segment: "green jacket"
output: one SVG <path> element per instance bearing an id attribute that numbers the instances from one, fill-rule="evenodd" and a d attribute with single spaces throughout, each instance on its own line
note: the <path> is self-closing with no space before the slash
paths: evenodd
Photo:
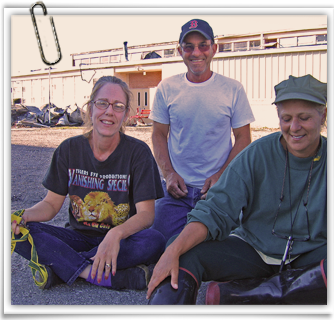
<path id="1" fill-rule="evenodd" d="M 219 180 L 210 190 L 207 195 L 207 199 L 199 201 L 196 206 L 188 215 L 188 223 L 196 221 L 202 222 L 208 229 L 207 240 L 224 240 L 231 232 L 239 236 L 256 249 L 273 258 L 281 259 L 284 252 L 287 240 L 278 238 L 272 234 L 273 226 L 279 203 L 283 183 L 283 179 L 286 160 L 286 153 L 280 142 L 281 133 L 273 133 L 252 143 L 236 156 L 224 172 Z M 311 179 L 307 209 L 308 213 L 310 240 L 306 241 L 294 241 L 291 253 L 291 257 L 313 250 L 327 243 L 327 141 L 326 137 L 321 137 L 321 146 L 319 151 L 320 159 L 314 162 Z M 291 228 L 291 211 L 294 219 L 298 204 L 302 198 L 293 228 L 293 236 L 300 239 L 308 236 L 306 211 L 302 201 L 306 201 L 307 181 L 312 158 L 298 158 L 289 153 L 290 180 L 287 172 L 284 190 L 284 198 L 278 214 L 274 233 L 289 237 Z M 291 195 L 291 206 L 292 210 L 290 210 L 290 193 Z M 289 179 L 291 183 L 289 192 Z"/>

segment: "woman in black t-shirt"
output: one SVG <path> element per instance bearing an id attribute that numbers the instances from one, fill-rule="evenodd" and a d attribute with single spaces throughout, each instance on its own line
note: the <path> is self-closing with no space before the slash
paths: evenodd
<path id="1" fill-rule="evenodd" d="M 158 260 L 164 249 L 165 239 L 159 232 L 150 228 L 154 219 L 154 207 L 155 199 L 162 197 L 163 193 L 157 166 L 149 147 L 144 143 L 123 133 L 123 127 L 129 115 L 131 93 L 127 85 L 117 77 L 107 76 L 99 79 L 94 86 L 90 99 L 87 103 L 86 122 L 87 130 L 85 134 L 65 140 L 55 151 L 48 171 L 42 184 L 48 189 L 46 197 L 34 206 L 24 211 L 20 225 L 14 220 L 11 227 L 17 238 L 20 233 L 20 228 L 26 224 L 33 238 L 39 261 L 47 270 L 47 280 L 42 282 L 41 288 L 49 288 L 56 284 L 66 282 L 69 286 L 79 277 L 86 279 L 90 283 L 115 289 L 145 289 L 150 275 L 150 266 Z M 59 211 L 67 195 L 70 199 L 68 227 L 63 228 L 41 223 L 53 219 Z M 31 246 L 28 241 L 16 243 L 15 251 L 30 261 L 31 255 Z"/>

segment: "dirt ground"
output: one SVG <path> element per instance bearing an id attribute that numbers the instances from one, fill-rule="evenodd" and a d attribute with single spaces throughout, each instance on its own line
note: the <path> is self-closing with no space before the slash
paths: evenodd
<path id="1" fill-rule="evenodd" d="M 56 148 L 64 139 L 77 135 L 82 134 L 84 129 L 81 127 L 70 128 L 72 127 L 46 128 L 19 128 L 13 127 L 11 131 L 11 145 L 20 145 L 45 148 Z M 126 134 L 141 140 L 148 144 L 152 150 L 152 142 L 151 138 L 152 132 L 152 126 L 138 126 L 136 127 L 126 127 Z M 279 131 L 279 128 L 251 128 L 252 141 L 254 141 L 273 132 Z M 327 137 L 327 130 L 325 127 L 321 134 Z"/>
<path id="2" fill-rule="evenodd" d="M 16 210 L 31 207 L 45 197 L 46 191 L 41 183 L 50 163 L 55 148 L 66 138 L 81 134 L 84 130 L 80 127 L 76 128 L 12 128 L 11 133 L 11 208 Z M 73 286 L 60 285 L 50 290 L 41 291 L 34 285 L 30 269 L 24 259 L 14 252 L 11 258 L 11 292 L 10 305 L 122 305 L 146 305 L 145 291 L 126 291 L 120 292 L 90 285 L 83 280 L 76 281 Z M 137 127 L 127 127 L 126 134 L 135 137 L 144 141 L 152 148 L 151 138 L 152 126 L 139 126 Z M 69 201 L 67 198 L 59 213 L 50 223 L 60 226 L 64 226 L 67 220 Z M 279 129 L 252 129 L 252 137 L 254 141 Z M 205 292 L 207 284 L 203 283 L 198 293 L 197 304 L 205 305 Z M 323 135 L 328 135 L 326 130 Z"/>
<path id="3" fill-rule="evenodd" d="M 17 209 L 30 207 L 42 199 L 46 192 L 41 185 L 42 181 L 52 157 L 53 152 L 60 143 L 67 138 L 78 135 L 83 133 L 83 127 L 70 128 L 66 127 L 54 128 L 15 128 L 13 127 L 11 131 L 11 145 L 12 149 L 11 156 L 12 167 L 11 174 L 11 205 L 12 209 Z M 152 132 L 152 126 L 138 126 L 136 127 L 126 127 L 126 133 L 147 143 L 152 151 L 152 142 L 151 138 Z M 254 141 L 261 137 L 278 130 L 278 129 L 262 129 L 252 129 L 252 140 Z"/>

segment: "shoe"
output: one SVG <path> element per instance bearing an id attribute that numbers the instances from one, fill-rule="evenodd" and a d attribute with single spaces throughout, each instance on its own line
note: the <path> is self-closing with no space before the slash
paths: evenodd
<path id="1" fill-rule="evenodd" d="M 117 270 L 115 276 L 110 275 L 111 283 L 111 289 L 121 290 L 122 289 L 138 290 L 142 290 L 146 289 L 152 275 L 154 267 L 154 265 L 147 266 L 142 264 L 132 268 Z"/>
<path id="2" fill-rule="evenodd" d="M 274 275 L 268 278 L 236 280 L 225 282 L 211 282 L 207 288 L 206 301 L 206 305 L 239 305 L 243 304 L 252 305 L 316 305 L 323 305 L 327 304 L 327 281 L 323 267 L 323 262 L 298 269 L 290 269 Z"/>
<path id="3" fill-rule="evenodd" d="M 130 268 L 117 270 L 115 276 L 110 273 L 108 279 L 105 279 L 105 274 L 103 271 L 101 282 L 98 284 L 96 276 L 93 280 L 91 277 L 91 269 L 88 276 L 86 280 L 87 281 L 92 284 L 116 290 L 130 289 L 131 290 L 142 290 L 146 289 L 154 268 L 154 265 L 147 266 L 145 265 L 140 265 Z"/>
<path id="4" fill-rule="evenodd" d="M 148 305 L 195 305 L 197 297 L 198 289 L 198 284 L 196 279 L 191 275 L 189 271 L 185 271 L 185 269 L 179 269 L 178 285 L 178 289 L 174 289 L 171 285 L 171 277 L 169 276 L 156 287 L 153 292 L 148 302 Z"/>
<path id="5" fill-rule="evenodd" d="M 38 286 L 38 288 L 42 290 L 46 289 L 50 289 L 51 287 L 64 283 L 66 283 L 56 275 L 49 266 L 44 266 L 47 272 L 47 281 L 42 285 Z M 42 282 L 43 280 L 43 279 L 39 271 L 37 271 L 35 275 L 35 278 L 37 282 Z"/>

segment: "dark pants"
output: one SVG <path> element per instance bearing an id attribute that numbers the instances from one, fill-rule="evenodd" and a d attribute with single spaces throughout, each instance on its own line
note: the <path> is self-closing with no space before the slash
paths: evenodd
<path id="1" fill-rule="evenodd" d="M 225 281 L 237 279 L 256 278 L 263 278 L 271 276 L 279 271 L 279 265 L 272 265 L 266 264 L 255 250 L 246 242 L 234 236 L 230 236 L 223 241 L 210 241 L 204 242 L 196 246 L 184 254 L 180 258 L 180 267 L 184 268 L 191 272 L 196 278 L 199 284 L 203 281 Z M 298 268 L 306 266 L 310 264 L 315 263 L 327 258 L 327 245 L 302 255 L 290 263 L 291 268 Z M 327 277 L 327 259 L 324 265 L 326 275 Z M 177 237 L 175 236 L 169 240 L 168 245 Z"/>
<path id="2" fill-rule="evenodd" d="M 49 266 L 67 284 L 71 285 L 87 266 L 93 262 L 90 258 L 96 254 L 99 245 L 105 237 L 88 237 L 74 230 L 54 226 L 43 223 L 33 222 L 26 224 L 29 228 L 37 251 L 39 263 Z M 145 229 L 122 240 L 120 244 L 120 249 L 117 261 L 117 269 L 124 269 L 135 266 L 139 264 L 144 264 L 148 265 L 157 262 L 164 249 L 165 240 L 161 233 L 151 229 Z M 31 257 L 31 246 L 29 241 L 16 243 L 15 251 L 29 261 Z"/>

